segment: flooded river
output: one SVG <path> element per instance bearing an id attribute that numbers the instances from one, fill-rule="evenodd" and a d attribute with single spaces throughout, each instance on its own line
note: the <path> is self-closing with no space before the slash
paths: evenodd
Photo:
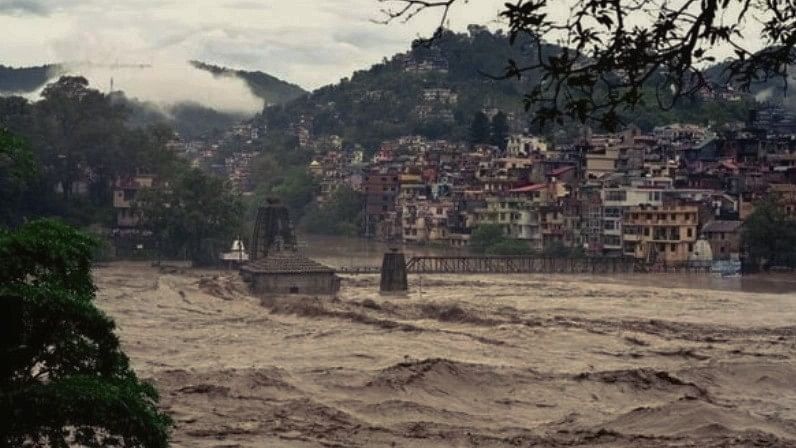
<path id="1" fill-rule="evenodd" d="M 119 334 L 136 370 L 159 387 L 162 405 L 175 418 L 174 447 L 559 447 L 563 446 L 656 447 L 796 446 L 796 294 L 789 279 L 718 279 L 702 276 L 634 276 L 610 278 L 527 275 L 432 275 L 410 277 L 411 294 L 404 298 L 378 296 L 378 276 L 344 277 L 339 299 L 280 298 L 261 305 L 231 271 L 158 270 L 143 264 L 118 263 L 96 270 L 100 306 L 116 320 Z M 313 256 L 334 265 L 379 263 L 384 247 L 329 239 L 323 244 L 313 240 Z"/>

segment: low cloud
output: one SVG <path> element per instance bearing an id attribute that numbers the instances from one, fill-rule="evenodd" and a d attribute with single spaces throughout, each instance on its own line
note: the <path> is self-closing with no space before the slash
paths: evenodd
<path id="1" fill-rule="evenodd" d="M 150 65 L 120 64 L 107 65 L 85 64 L 74 64 L 67 66 L 66 73 L 85 76 L 93 87 L 105 91 L 110 90 L 112 81 L 114 90 L 121 90 L 128 97 L 156 104 L 166 109 L 170 105 L 187 102 L 194 102 L 220 111 L 253 114 L 262 110 L 263 101 L 252 93 L 245 81 L 235 76 L 214 76 L 209 72 L 195 68 L 188 63 L 178 63 L 167 61 L 161 61 Z"/>
<path id="2" fill-rule="evenodd" d="M 0 15 L 12 15 L 16 16 L 21 15 L 46 15 L 49 11 L 43 1 L 33 0 L 5 0 L 0 3 Z"/>
<path id="3" fill-rule="evenodd" d="M 384 18 L 380 10 L 384 5 L 376 0 L 116 0 L 0 0 L 0 27 L 4 32 L 0 63 L 17 66 L 26 66 L 65 61 L 91 61 L 96 63 L 113 64 L 117 61 L 158 65 L 153 61 L 165 61 L 173 64 L 194 59 L 249 70 L 260 70 L 308 89 L 313 89 L 348 76 L 355 70 L 363 69 L 409 47 L 411 41 L 419 35 L 429 35 L 438 23 L 438 14 L 432 13 L 418 17 L 408 24 L 377 25 L 371 20 Z M 451 16 L 451 27 L 463 30 L 468 23 L 491 21 L 503 0 L 482 0 L 458 7 Z M 99 82 L 105 85 L 109 82 L 103 73 Z"/>

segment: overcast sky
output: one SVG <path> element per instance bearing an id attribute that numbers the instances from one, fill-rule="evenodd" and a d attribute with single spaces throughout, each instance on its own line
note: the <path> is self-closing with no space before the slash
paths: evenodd
<path id="1" fill-rule="evenodd" d="M 399 51 L 406 51 L 412 39 L 420 34 L 426 35 L 434 30 L 434 16 L 425 16 L 406 24 L 378 25 L 370 20 L 384 18 L 380 13 L 381 4 L 376 0 L 0 0 L 0 29 L 2 33 L 0 48 L 0 64 L 22 66 L 65 61 L 89 61 L 101 63 L 150 63 L 194 59 L 239 68 L 261 70 L 310 89 L 334 82 Z M 464 29 L 468 23 L 486 23 L 494 20 L 504 0 L 474 0 L 453 15 L 450 25 L 455 29 Z"/>

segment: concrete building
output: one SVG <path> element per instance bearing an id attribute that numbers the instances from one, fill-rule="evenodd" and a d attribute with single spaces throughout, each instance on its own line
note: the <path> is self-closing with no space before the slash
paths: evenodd
<path id="1" fill-rule="evenodd" d="M 507 141 L 506 152 L 509 157 L 526 157 L 532 153 L 537 152 L 547 152 L 547 144 L 542 139 L 538 137 L 519 134 L 509 135 Z"/>
<path id="2" fill-rule="evenodd" d="M 140 217 L 134 212 L 134 202 L 139 191 L 146 188 L 151 188 L 154 184 L 155 180 L 155 176 L 151 175 L 138 175 L 127 178 L 119 179 L 114 183 L 113 190 L 113 206 L 116 213 L 116 227 L 119 229 L 133 228 L 139 226 Z"/>
<path id="3" fill-rule="evenodd" d="M 397 170 L 387 169 L 373 170 L 365 174 L 363 181 L 363 187 L 366 198 L 366 234 L 371 236 L 375 235 L 385 239 L 393 226 L 384 223 L 391 223 L 395 220 L 396 212 L 396 199 L 399 194 L 400 188 L 399 174 Z"/>
<path id="4" fill-rule="evenodd" d="M 741 228 L 742 222 L 737 220 L 729 221 L 716 220 L 708 223 L 704 226 L 701 233 L 710 245 L 714 260 L 725 260 L 736 259 L 741 251 Z"/>
<path id="5" fill-rule="evenodd" d="M 535 185 L 526 187 L 514 189 L 511 196 L 491 196 L 485 199 L 485 207 L 475 210 L 475 226 L 486 224 L 499 225 L 503 231 L 504 235 L 510 238 L 526 242 L 532 250 L 543 250 L 543 236 L 541 230 L 541 216 L 538 203 L 532 199 L 534 194 L 539 194 L 538 199 L 545 191 L 546 185 Z"/>
<path id="6" fill-rule="evenodd" d="M 620 257 L 623 253 L 623 224 L 625 213 L 629 208 L 644 205 L 658 206 L 663 205 L 662 198 L 664 189 L 638 186 L 622 186 L 624 187 L 604 188 L 602 192 L 602 207 L 601 220 L 602 248 L 603 254 Z"/>
<path id="7" fill-rule="evenodd" d="M 631 207 L 625 212 L 624 219 L 623 239 L 625 255 L 649 262 L 663 262 L 669 264 L 686 263 L 694 249 L 694 245 L 697 240 L 697 232 L 699 207 L 692 205 L 658 206 L 641 205 L 643 206 Z"/>

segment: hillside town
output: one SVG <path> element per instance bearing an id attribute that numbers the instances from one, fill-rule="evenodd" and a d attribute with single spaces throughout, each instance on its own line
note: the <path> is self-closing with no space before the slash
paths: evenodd
<path id="1" fill-rule="evenodd" d="M 511 132 L 503 145 L 473 144 L 408 136 L 382 142 L 370 158 L 362 147 L 345 148 L 340 136 L 312 136 L 305 116 L 292 128 L 301 143 L 299 150 L 311 152 L 311 162 L 305 167 L 317 182 L 316 201 L 322 205 L 337 190 L 344 186 L 364 196 L 362 236 L 386 241 L 466 247 L 474 230 L 485 225 L 499 226 L 504 236 L 529 253 L 555 250 L 592 256 L 621 257 L 675 266 L 710 261 L 737 261 L 742 257 L 741 228 L 759 200 L 774 197 L 787 215 L 796 216 L 796 117 L 782 108 L 768 105 L 753 111 L 747 123 L 734 123 L 716 128 L 680 123 L 657 127 L 646 133 L 632 126 L 619 133 L 596 133 L 586 128 L 569 144 L 554 144 L 527 132 Z M 243 194 L 252 194 L 251 165 L 257 152 L 244 150 L 219 160 L 218 145 L 174 143 L 193 164 L 226 176 Z M 256 140 L 259 128 L 243 124 L 229 131 L 225 138 Z M 434 100 L 456 101 L 452 92 L 436 89 L 427 95 Z M 122 212 L 126 206 L 122 199 L 118 206 Z M 119 225 L 127 215 L 120 214 Z"/>

